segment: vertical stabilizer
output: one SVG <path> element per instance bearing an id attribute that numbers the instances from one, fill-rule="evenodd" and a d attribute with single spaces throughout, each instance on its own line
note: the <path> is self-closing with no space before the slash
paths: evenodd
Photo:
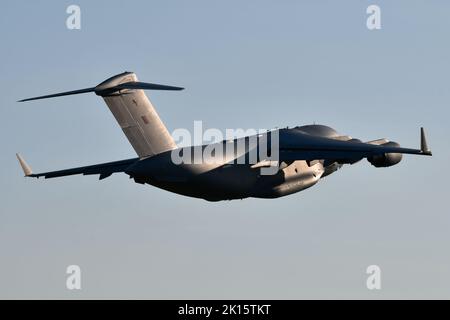
<path id="1" fill-rule="evenodd" d="M 124 133 L 140 158 L 155 155 L 176 148 L 176 144 L 165 126 L 158 115 L 143 89 L 122 89 L 102 96 Z M 136 75 L 130 72 L 126 72 L 113 77 L 109 79 L 97 86 L 97 90 L 102 91 L 108 91 L 109 88 L 114 88 L 124 83 L 138 82 Z"/>

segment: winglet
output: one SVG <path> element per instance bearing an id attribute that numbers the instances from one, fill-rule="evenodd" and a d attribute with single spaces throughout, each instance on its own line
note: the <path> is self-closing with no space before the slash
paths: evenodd
<path id="1" fill-rule="evenodd" d="M 431 151 L 428 147 L 426 139 L 425 132 L 423 127 L 421 127 L 421 150 L 422 154 L 426 155 L 430 155 L 431 157 L 432 153 Z"/>
<path id="2" fill-rule="evenodd" d="M 16 153 L 16 156 L 23 171 L 25 176 L 27 177 L 32 175 L 32 170 L 31 168 L 25 161 L 19 153 Z"/>

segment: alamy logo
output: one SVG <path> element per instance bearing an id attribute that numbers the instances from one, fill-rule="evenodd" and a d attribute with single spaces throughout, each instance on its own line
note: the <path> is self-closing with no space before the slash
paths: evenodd
<path id="1" fill-rule="evenodd" d="M 66 273 L 70 275 L 66 278 L 66 288 L 69 290 L 80 290 L 81 288 L 81 268 L 77 265 L 69 265 L 66 270 Z"/>
<path id="2" fill-rule="evenodd" d="M 366 12 L 369 15 L 366 21 L 366 25 L 369 30 L 377 30 L 381 29 L 381 10 L 379 6 L 375 5 L 371 5 L 367 7 Z"/>
<path id="3" fill-rule="evenodd" d="M 369 290 L 380 290 L 381 288 L 381 270 L 379 266 L 375 265 L 371 265 L 367 267 L 366 272 L 369 275 L 366 281 L 366 285 Z"/>
<path id="4" fill-rule="evenodd" d="M 175 149 L 171 152 L 171 159 L 173 163 L 177 165 L 186 164 L 206 164 L 210 165 L 219 164 L 243 164 L 258 165 L 261 175 L 272 175 L 278 173 L 279 147 L 279 130 L 274 130 L 270 131 L 265 129 L 225 129 L 225 135 L 218 129 L 214 128 L 210 128 L 204 131 L 202 121 L 194 121 L 194 133 L 192 138 L 190 131 L 184 128 L 175 129 L 172 133 L 172 137 L 178 145 L 187 147 Z"/>
<path id="5" fill-rule="evenodd" d="M 81 10 L 79 6 L 77 5 L 71 5 L 67 7 L 66 12 L 69 15 L 66 20 L 66 27 L 70 30 L 80 30 L 81 28 Z"/>

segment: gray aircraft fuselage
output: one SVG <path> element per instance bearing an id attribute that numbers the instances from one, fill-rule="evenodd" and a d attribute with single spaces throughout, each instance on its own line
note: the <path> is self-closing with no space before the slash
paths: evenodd
<path id="1" fill-rule="evenodd" d="M 311 161 L 299 160 L 280 162 L 279 169 L 276 174 L 262 175 L 259 168 L 252 168 L 252 164 L 237 164 L 236 159 L 242 155 L 235 150 L 234 157 L 224 159 L 223 163 L 205 164 L 174 164 L 171 158 L 172 151 L 168 151 L 137 162 L 124 172 L 134 178 L 137 183 L 146 183 L 182 195 L 213 201 L 240 199 L 251 197 L 260 198 L 277 198 L 301 191 L 314 185 L 322 178 L 338 170 L 343 164 L 336 162 L 327 163 L 323 160 L 315 160 Z M 340 136 L 331 128 L 321 125 L 310 125 L 289 129 L 279 129 L 281 147 L 285 139 L 289 139 L 290 133 L 295 132 L 329 138 L 339 137 L 347 140 L 351 138 L 344 136 Z M 192 154 L 194 147 L 185 147 L 184 149 L 191 149 Z M 244 151 L 248 153 L 248 149 Z"/>

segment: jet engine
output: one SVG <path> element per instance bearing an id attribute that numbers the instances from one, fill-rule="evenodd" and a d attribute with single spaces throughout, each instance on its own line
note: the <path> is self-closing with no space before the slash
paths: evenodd
<path id="1" fill-rule="evenodd" d="M 402 154 L 398 153 L 385 153 L 383 154 L 377 155 L 369 157 L 367 159 L 373 166 L 378 167 L 389 167 L 398 164 L 402 159 Z M 400 147 L 399 143 L 393 142 L 388 142 L 381 145 L 389 147 Z"/>

